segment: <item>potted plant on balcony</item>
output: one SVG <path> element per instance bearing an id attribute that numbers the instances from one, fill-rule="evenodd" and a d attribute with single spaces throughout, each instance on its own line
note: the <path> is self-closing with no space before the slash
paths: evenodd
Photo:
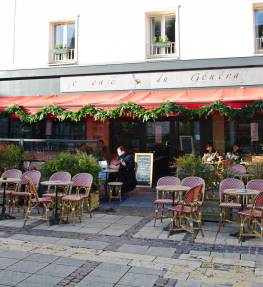
<path id="1" fill-rule="evenodd" d="M 169 38 L 165 35 L 163 36 L 154 36 L 153 39 L 153 47 L 156 48 L 165 48 L 170 47 L 171 43 L 169 40 Z"/>
<path id="2" fill-rule="evenodd" d="M 66 46 L 68 45 L 59 44 L 61 45 L 56 45 L 54 49 L 53 48 L 53 53 L 56 54 L 65 54 L 69 52 L 69 47 Z"/>

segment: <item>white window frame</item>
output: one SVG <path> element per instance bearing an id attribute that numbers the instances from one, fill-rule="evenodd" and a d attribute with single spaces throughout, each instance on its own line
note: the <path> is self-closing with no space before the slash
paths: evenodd
<path id="1" fill-rule="evenodd" d="M 54 65 L 73 64 L 77 64 L 78 62 L 78 51 L 79 45 L 78 47 L 79 37 L 79 15 L 75 16 L 77 17 L 71 17 L 66 20 L 64 19 L 54 19 L 49 22 L 49 44 L 48 48 L 49 54 L 48 61 L 49 61 L 48 65 Z M 65 62 L 61 63 L 54 63 L 50 54 L 53 48 L 54 50 L 55 46 L 55 26 L 59 24 L 65 25 L 70 24 L 75 24 L 75 42 L 74 61 L 69 63 Z M 63 31 L 64 35 L 63 36 L 63 45 L 68 43 L 64 43 L 64 42 L 67 38 L 67 30 L 64 26 Z"/>
<path id="2" fill-rule="evenodd" d="M 256 25 L 255 12 L 258 10 L 262 10 L 263 12 L 263 2 L 253 1 L 252 5 L 253 21 L 253 43 L 254 52 L 253 50 L 254 55 L 258 56 L 262 56 L 263 54 L 263 49 L 261 50 L 257 50 L 256 47 L 256 39 L 258 35 L 256 33 Z"/>
<path id="3" fill-rule="evenodd" d="M 179 10 L 180 6 L 178 6 L 175 10 L 155 11 L 146 13 L 146 19 L 145 23 L 146 27 L 145 32 L 146 32 L 145 39 L 145 50 L 146 60 L 150 61 L 155 60 L 159 60 L 176 59 L 180 58 L 180 43 L 179 14 Z M 150 56 L 148 51 L 149 51 L 147 47 L 152 44 L 153 35 L 152 26 L 152 18 L 155 17 L 161 17 L 161 35 L 164 36 L 165 34 L 165 17 L 168 16 L 174 16 L 175 18 L 175 47 L 176 51 L 175 55 L 167 58 L 156 57 L 158 58 L 154 59 L 148 56 Z"/>

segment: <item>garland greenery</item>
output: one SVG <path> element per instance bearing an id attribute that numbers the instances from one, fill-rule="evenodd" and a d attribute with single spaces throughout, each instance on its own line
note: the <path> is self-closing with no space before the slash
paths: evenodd
<path id="1" fill-rule="evenodd" d="M 55 116 L 59 121 L 69 120 L 77 122 L 89 116 L 93 117 L 96 120 L 103 121 L 107 119 L 115 119 L 123 116 L 141 120 L 144 122 L 151 120 L 156 120 L 160 118 L 167 117 L 173 114 L 184 116 L 190 119 L 208 116 L 213 112 L 217 112 L 229 118 L 233 118 L 242 116 L 251 117 L 263 111 L 263 100 L 259 100 L 248 106 L 241 108 L 231 108 L 222 102 L 218 101 L 202 107 L 198 109 L 190 109 L 179 105 L 179 104 L 168 102 L 163 103 L 157 108 L 147 110 L 134 103 L 130 102 L 120 104 L 117 108 L 109 110 L 98 109 L 90 105 L 82 107 L 78 112 L 64 110 L 63 108 L 53 105 L 41 108 L 41 110 L 35 114 L 28 114 L 22 106 L 13 105 L 6 108 L 1 114 L 1 116 L 7 116 L 11 114 L 15 114 L 19 117 L 21 121 L 28 123 L 34 123 L 42 120 L 50 115 Z"/>

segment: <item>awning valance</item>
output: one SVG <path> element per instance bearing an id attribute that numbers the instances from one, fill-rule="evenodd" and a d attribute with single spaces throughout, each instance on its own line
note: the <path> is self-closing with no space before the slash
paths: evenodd
<path id="1" fill-rule="evenodd" d="M 41 113 L 45 116 L 49 113 L 55 115 L 56 113 L 54 107 L 67 112 L 74 112 L 83 111 L 83 107 L 89 107 L 89 111 L 93 108 L 90 114 L 94 116 L 96 111 L 109 111 L 106 116 L 105 112 L 102 116 L 105 118 L 112 110 L 112 117 L 118 117 L 117 113 L 114 115 L 114 110 L 118 109 L 128 103 L 133 103 L 135 114 L 138 107 L 145 110 L 154 110 L 163 107 L 164 103 L 171 103 L 177 107 L 172 113 L 178 113 L 182 112 L 178 107 L 185 108 L 185 114 L 189 109 L 192 110 L 208 107 L 215 104 L 223 104 L 226 108 L 239 109 L 249 106 L 254 102 L 263 100 L 263 87 L 254 87 L 252 88 L 220 88 L 216 89 L 168 90 L 146 91 L 114 92 L 87 93 L 79 94 L 71 94 L 24 96 L 18 96 L 0 97 L 0 111 L 15 112 L 23 117 L 21 110 L 27 114 L 33 115 Z M 167 105 L 159 114 L 160 117 L 170 112 Z M 69 115 L 63 115 L 63 119 L 70 118 Z M 128 110 L 133 105 L 126 105 Z M 9 109 L 12 106 L 16 106 L 16 108 Z M 61 111 L 56 114 L 61 114 Z"/>

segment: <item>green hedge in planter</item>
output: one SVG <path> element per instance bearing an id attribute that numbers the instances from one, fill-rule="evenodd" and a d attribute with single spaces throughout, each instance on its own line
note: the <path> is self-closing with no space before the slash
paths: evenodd
<path id="1" fill-rule="evenodd" d="M 0 147 L 0 162 L 1 172 L 5 169 L 16 168 L 20 168 L 21 163 L 23 159 L 23 154 L 19 146 L 12 144 L 1 144 Z"/>
<path id="2" fill-rule="evenodd" d="M 93 177 L 94 188 L 97 184 L 98 179 L 98 175 L 100 168 L 97 159 L 93 155 L 89 155 L 85 153 L 80 152 L 72 154 L 63 152 L 59 154 L 55 159 L 48 160 L 45 164 L 41 170 L 44 175 L 48 177 L 52 175 L 54 172 L 61 171 L 68 171 L 73 176 L 79 173 L 90 173 Z"/>

